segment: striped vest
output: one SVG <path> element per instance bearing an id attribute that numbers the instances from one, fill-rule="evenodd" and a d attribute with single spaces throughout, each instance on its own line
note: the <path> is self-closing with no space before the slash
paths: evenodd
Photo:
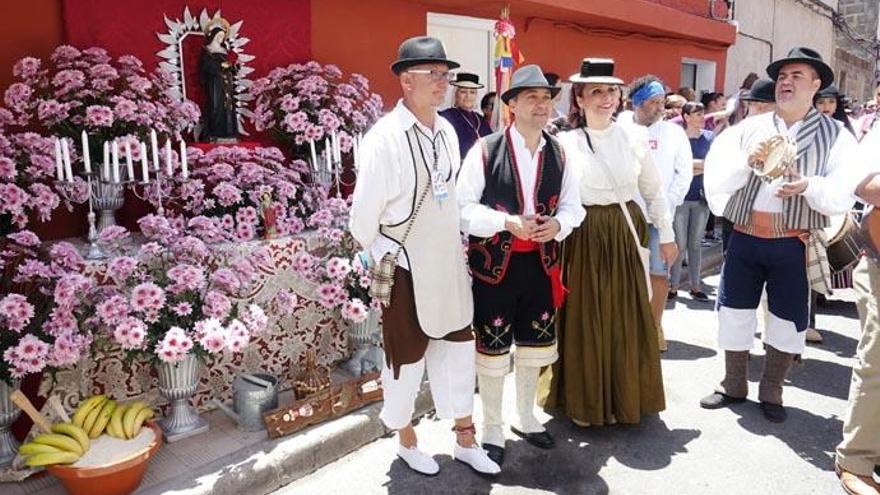
<path id="1" fill-rule="evenodd" d="M 828 155 L 840 132 L 840 128 L 832 118 L 811 109 L 805 117 L 796 137 L 797 147 L 797 169 L 802 176 L 825 176 L 827 172 Z M 783 199 L 783 211 L 781 217 L 783 225 L 776 226 L 781 229 L 801 229 L 808 230 L 826 228 L 829 224 L 828 217 L 810 208 L 805 198 L 801 195 Z M 754 202 L 760 189 L 764 182 L 753 174 L 745 185 L 732 196 L 725 209 L 724 216 L 736 224 L 749 225 Z M 743 136 L 742 151 L 750 150 L 768 136 L 756 132 L 754 137 Z"/>

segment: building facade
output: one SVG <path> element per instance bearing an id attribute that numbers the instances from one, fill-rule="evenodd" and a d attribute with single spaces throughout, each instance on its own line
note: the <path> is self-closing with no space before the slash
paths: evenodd
<path id="1" fill-rule="evenodd" d="M 839 0 L 838 17 L 835 26 L 835 70 L 839 88 L 852 99 L 862 102 L 873 97 L 873 91 L 879 76 L 878 71 L 878 29 L 880 25 L 880 3 L 876 0 Z"/>

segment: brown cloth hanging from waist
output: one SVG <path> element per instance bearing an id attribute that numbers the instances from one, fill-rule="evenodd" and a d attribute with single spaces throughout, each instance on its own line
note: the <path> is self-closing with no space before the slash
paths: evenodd
<path id="1" fill-rule="evenodd" d="M 395 270 L 390 304 L 382 309 L 382 321 L 383 343 L 385 355 L 386 365 L 393 370 L 393 375 L 395 379 L 399 378 L 400 366 L 407 364 L 413 364 L 424 357 L 430 338 L 423 332 L 418 321 L 414 296 L 412 277 L 409 271 L 398 266 Z M 454 331 L 446 335 L 442 340 L 458 342 L 474 341 L 474 334 L 470 325 L 460 330 Z"/>

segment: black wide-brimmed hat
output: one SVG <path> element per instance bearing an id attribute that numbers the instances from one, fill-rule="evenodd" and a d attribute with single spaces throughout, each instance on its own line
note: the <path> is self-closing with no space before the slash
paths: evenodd
<path id="1" fill-rule="evenodd" d="M 475 89 L 479 89 L 484 88 L 484 85 L 479 82 L 479 76 L 475 74 L 463 72 L 456 73 L 456 80 L 450 83 L 453 86 L 463 88 Z"/>
<path id="2" fill-rule="evenodd" d="M 511 79 L 511 87 L 501 95 L 502 101 L 506 104 L 521 91 L 528 89 L 548 89 L 551 93 L 551 97 L 555 97 L 562 88 L 551 86 L 545 77 L 541 68 L 538 65 L 532 64 L 523 66 L 514 72 Z"/>
<path id="3" fill-rule="evenodd" d="M 836 85 L 832 84 L 827 87 L 819 91 L 816 96 L 817 98 L 822 97 L 832 97 L 836 98 L 845 96 L 840 93 L 840 92 Z"/>
<path id="4" fill-rule="evenodd" d="M 411 38 L 406 40 L 400 45 L 398 53 L 398 60 L 391 65 L 391 69 L 397 76 L 406 69 L 415 65 L 437 63 L 445 64 L 450 70 L 460 67 L 459 63 L 452 61 L 448 59 L 443 45 L 439 39 L 425 36 L 421 36 Z"/>
<path id="5" fill-rule="evenodd" d="M 584 58 L 579 72 L 569 77 L 569 81 L 573 83 L 586 83 L 605 84 L 622 85 L 625 83 L 620 79 L 614 76 L 614 60 L 605 58 Z"/>
<path id="6" fill-rule="evenodd" d="M 821 85 L 819 89 L 823 89 L 830 85 L 834 80 L 834 74 L 832 69 L 822 59 L 821 55 L 815 50 L 805 47 L 796 47 L 791 49 L 786 57 L 775 61 L 768 65 L 766 70 L 771 79 L 777 80 L 780 69 L 786 64 L 799 63 L 804 63 L 812 66 L 818 73 L 821 80 Z"/>
<path id="7" fill-rule="evenodd" d="M 741 98 L 744 101 L 748 101 L 772 103 L 775 102 L 775 82 L 768 79 L 759 79 L 754 82 L 750 90 L 745 93 Z"/>

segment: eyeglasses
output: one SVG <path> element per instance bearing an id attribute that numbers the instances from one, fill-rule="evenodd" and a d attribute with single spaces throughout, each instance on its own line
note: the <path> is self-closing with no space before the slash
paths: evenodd
<path id="1" fill-rule="evenodd" d="M 443 71 L 423 69 L 411 69 L 406 71 L 407 72 L 415 74 L 421 74 L 428 75 L 432 82 L 438 82 L 444 80 L 447 82 L 451 82 L 455 80 L 455 74 L 448 71 Z"/>

